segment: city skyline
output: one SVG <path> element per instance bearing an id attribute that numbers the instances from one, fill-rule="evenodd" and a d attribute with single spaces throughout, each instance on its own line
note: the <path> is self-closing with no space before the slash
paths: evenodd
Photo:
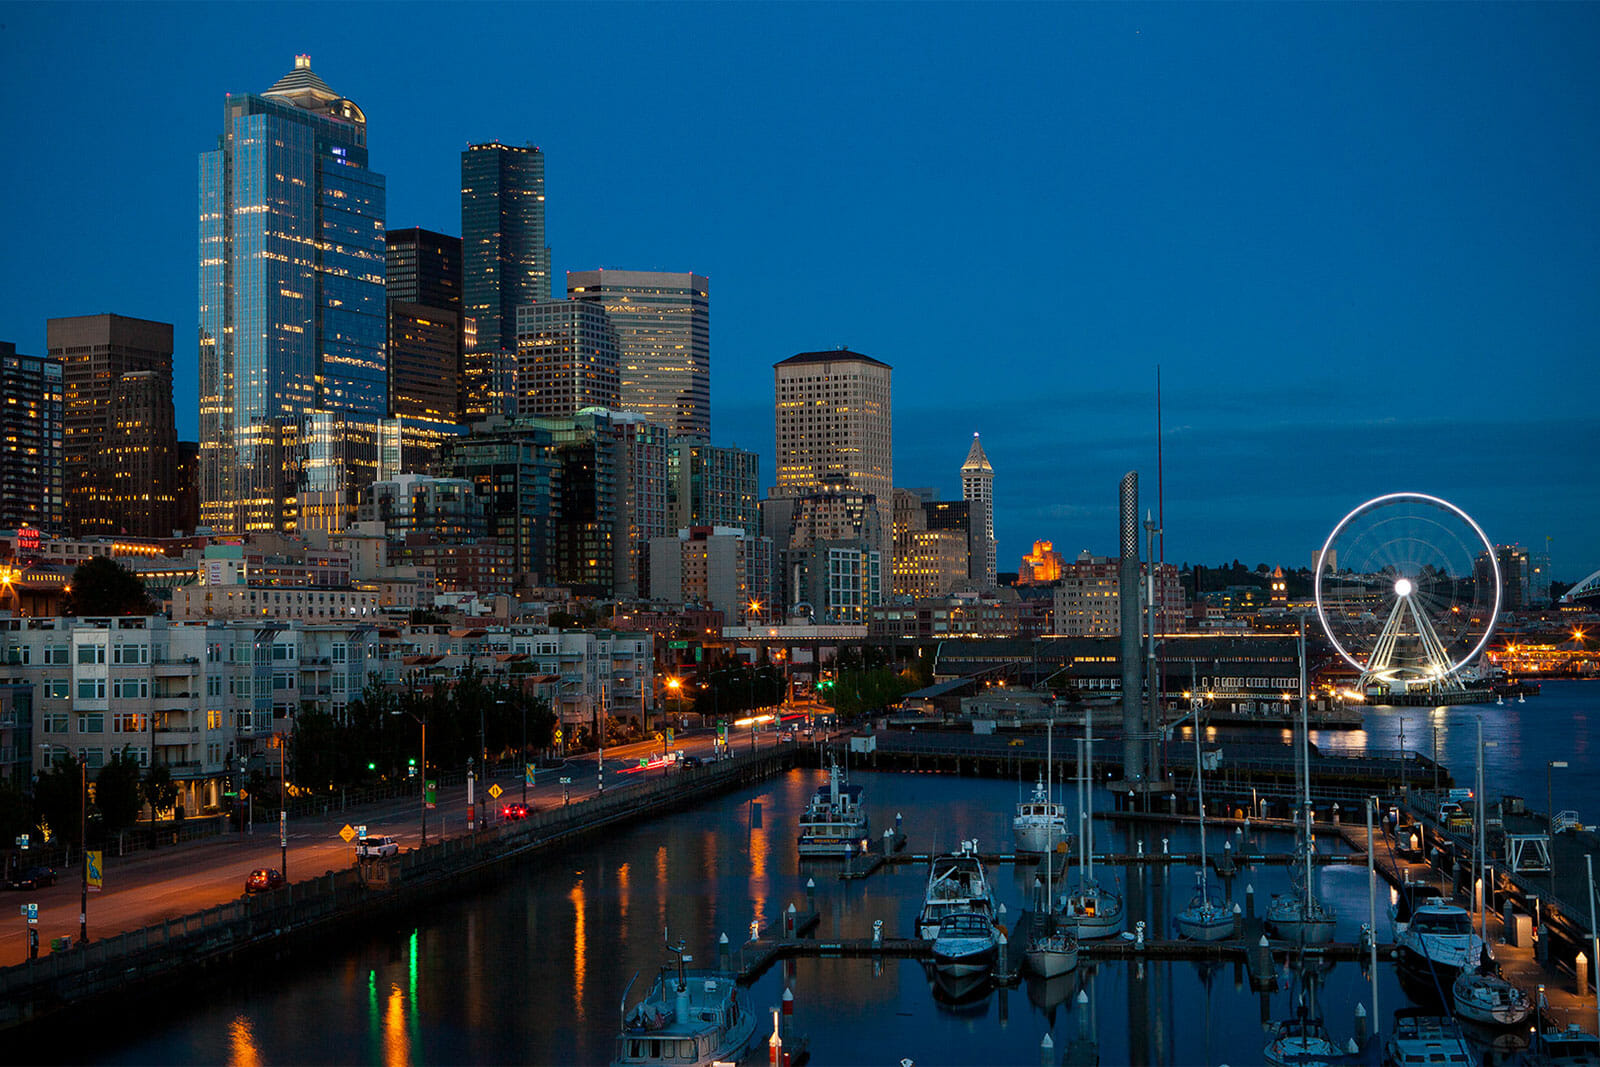
<path id="1" fill-rule="evenodd" d="M 1348 508 L 1382 492 L 1414 489 L 1447 497 L 1474 515 L 1494 540 L 1552 549 L 1554 575 L 1570 582 L 1600 566 L 1600 492 L 1590 466 L 1600 443 L 1593 418 L 1597 222 L 1584 210 L 1597 152 L 1593 50 L 1600 24 L 1592 7 L 1075 8 L 639 8 L 611 43 L 617 71 L 579 108 L 558 97 L 580 70 L 566 55 L 482 98 L 467 118 L 438 91 L 454 74 L 411 80 L 384 62 L 395 43 L 421 35 L 449 53 L 470 31 L 408 10 L 389 29 L 327 27 L 307 37 L 282 10 L 7 6 L 18 84 L 38 81 L 67 53 L 82 60 L 47 112 L 13 108 L 2 122 L 9 143 L 53 145 L 62 160 L 104 152 L 127 161 L 114 171 L 42 163 L 6 182 L 20 211 L 0 314 L 0 337 L 43 356 L 46 318 L 110 312 L 174 323 L 179 437 L 196 438 L 194 159 L 217 136 L 216 109 L 228 91 L 262 93 L 301 52 L 369 117 L 372 169 L 389 179 L 388 227 L 460 231 L 459 153 L 470 142 L 537 143 L 547 152 L 552 270 L 692 270 L 718 286 L 714 443 L 755 449 L 772 484 L 770 365 L 798 352 L 845 345 L 896 367 L 895 480 L 960 499 L 957 469 L 975 431 L 994 464 L 998 570 L 1011 571 L 1033 540 L 1051 539 L 1064 554 L 1115 551 L 1115 480 L 1136 467 L 1155 506 L 1155 367 L 1164 375 L 1167 559 L 1302 565 Z M 682 92 L 700 102 L 703 133 L 634 123 L 624 138 L 589 117 L 653 94 L 660 71 L 625 60 L 654 51 L 663 34 L 680 45 Z M 573 9 L 484 9 L 558 34 L 579 24 Z M 1000 279 L 1022 278 L 1023 298 L 973 300 Z M 518 34 L 503 33 L 482 60 L 506 68 Z M 221 24 L 244 48 L 199 47 Z M 159 112 L 132 103 L 160 94 Z"/>

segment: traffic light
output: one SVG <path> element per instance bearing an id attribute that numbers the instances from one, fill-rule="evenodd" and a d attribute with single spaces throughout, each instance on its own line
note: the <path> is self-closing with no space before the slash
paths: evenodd
<path id="1" fill-rule="evenodd" d="M 408 769 L 407 773 L 408 777 L 414 777 L 417 773 L 416 760 L 413 758 L 408 760 Z"/>
<path id="2" fill-rule="evenodd" d="M 370 771 L 375 771 L 376 767 L 375 761 L 369 761 L 367 768 Z"/>

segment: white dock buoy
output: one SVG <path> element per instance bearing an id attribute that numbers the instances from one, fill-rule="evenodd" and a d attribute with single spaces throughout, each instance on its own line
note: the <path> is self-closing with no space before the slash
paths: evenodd
<path id="1" fill-rule="evenodd" d="M 1053 1042 L 1050 1034 L 1046 1033 L 1041 1041 L 1040 1050 L 1040 1060 L 1042 1067 L 1055 1067 L 1054 1063 Z"/>
<path id="2" fill-rule="evenodd" d="M 1146 924 L 1144 920 L 1140 920 L 1136 923 L 1135 940 L 1135 947 L 1138 952 L 1143 950 L 1145 939 L 1145 932 Z"/>

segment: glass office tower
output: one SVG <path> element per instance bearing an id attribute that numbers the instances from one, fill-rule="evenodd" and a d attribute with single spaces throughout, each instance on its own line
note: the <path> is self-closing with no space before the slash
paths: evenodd
<path id="1" fill-rule="evenodd" d="M 494 142 L 469 146 L 461 155 L 461 194 L 463 293 L 466 313 L 477 321 L 477 345 L 480 350 L 515 351 L 516 308 L 551 299 L 550 250 L 545 243 L 544 155 L 538 146 L 515 147 Z"/>
<path id="2" fill-rule="evenodd" d="M 385 178 L 368 169 L 365 116 L 357 105 L 334 91 L 311 70 L 309 56 L 296 56 L 294 69 L 264 93 L 228 94 L 218 148 L 199 156 L 201 522 L 221 533 L 297 529 L 297 495 L 304 490 L 311 415 L 319 412 L 378 419 L 386 414 Z"/>

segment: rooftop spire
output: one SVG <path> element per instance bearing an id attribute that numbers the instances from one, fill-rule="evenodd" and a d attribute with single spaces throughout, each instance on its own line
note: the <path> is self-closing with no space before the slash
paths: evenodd
<path id="1" fill-rule="evenodd" d="M 979 434 L 974 432 L 974 439 L 966 459 L 961 468 L 963 472 L 972 471 L 985 471 L 992 473 L 993 469 L 981 445 Z"/>

